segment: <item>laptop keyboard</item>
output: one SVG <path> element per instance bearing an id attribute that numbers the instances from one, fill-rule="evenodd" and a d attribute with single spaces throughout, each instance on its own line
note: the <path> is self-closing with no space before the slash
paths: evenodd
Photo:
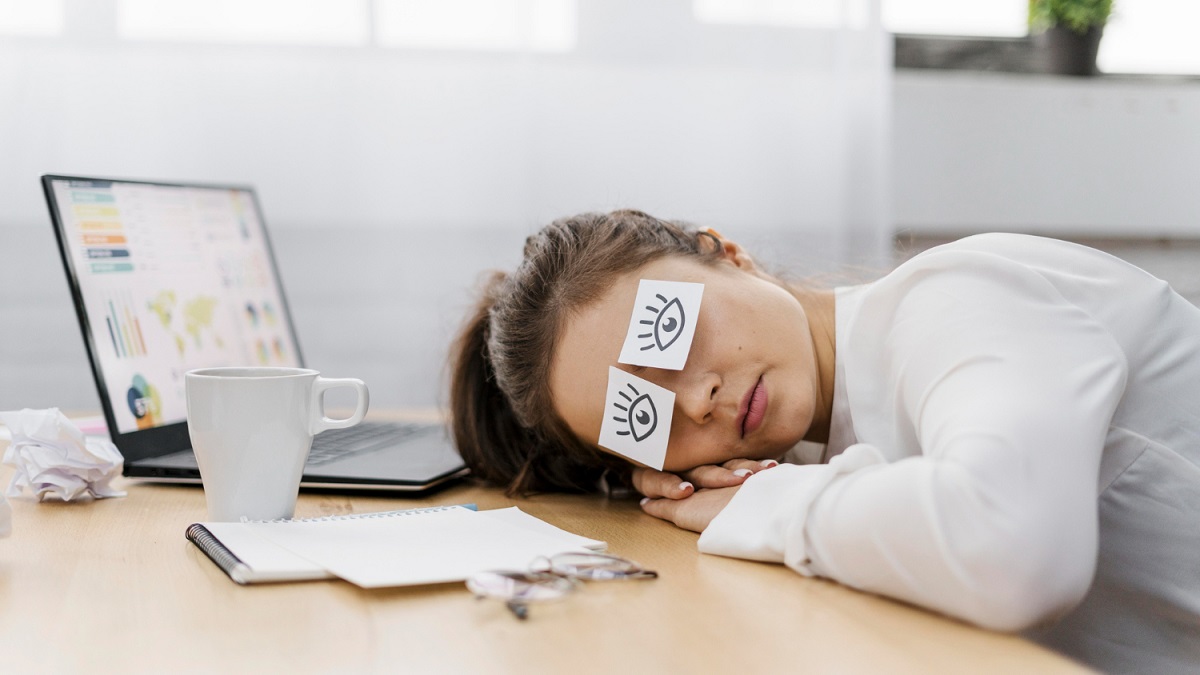
<path id="1" fill-rule="evenodd" d="M 402 438 L 413 435 L 430 428 L 429 424 L 390 422 L 363 422 L 353 427 L 325 431 L 314 437 L 307 465 L 316 466 L 356 453 L 391 444 Z"/>

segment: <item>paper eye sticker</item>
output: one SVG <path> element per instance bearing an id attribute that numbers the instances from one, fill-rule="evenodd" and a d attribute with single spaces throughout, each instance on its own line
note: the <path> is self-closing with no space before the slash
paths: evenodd
<path id="1" fill-rule="evenodd" d="M 665 459 L 676 394 L 610 365 L 604 413 L 599 440 L 600 446 L 647 466 L 661 470 Z"/>
<path id="2" fill-rule="evenodd" d="M 626 400 L 626 405 L 622 405 L 619 401 L 614 400 L 613 407 L 622 411 L 622 413 L 614 413 L 613 421 L 623 424 L 628 424 L 628 430 L 621 429 L 614 432 L 619 436 L 633 436 L 634 442 L 641 442 L 650 436 L 657 428 L 658 417 L 656 408 L 653 401 L 648 394 L 642 394 L 633 384 L 626 384 L 623 389 L 618 390 L 618 395 Z M 618 416 L 624 413 L 624 417 Z M 628 389 L 629 393 L 624 390 Z"/>
<path id="3" fill-rule="evenodd" d="M 704 286 L 698 283 L 661 281 L 645 279 L 640 281 L 630 322 L 618 363 L 676 370 L 684 369 L 694 335 Z"/>

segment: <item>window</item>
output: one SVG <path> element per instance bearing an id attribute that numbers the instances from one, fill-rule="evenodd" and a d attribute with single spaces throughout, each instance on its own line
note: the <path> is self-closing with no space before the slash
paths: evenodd
<path id="1" fill-rule="evenodd" d="M 1019 37 L 1028 34 L 1028 0 L 886 0 L 882 2 L 883 26 L 892 33 L 1002 37 Z"/>
<path id="2" fill-rule="evenodd" d="M 1194 33 L 1200 19 L 1200 5 L 1193 0 L 1114 0 L 1114 13 L 1105 29 L 1098 60 L 1099 67 L 1104 72 L 1176 74 L 1200 74 L 1200 41 L 1195 39 Z"/>
<path id="3" fill-rule="evenodd" d="M 1021 36 L 1027 33 L 1027 0 L 882 0 L 882 23 L 889 32 L 938 35 Z M 832 28 L 843 24 L 862 25 L 869 13 L 868 0 L 693 0 L 693 10 L 697 20 L 706 23 L 715 23 L 824 28 Z"/>
<path id="4" fill-rule="evenodd" d="M 119 37 L 128 39 L 194 42 L 223 42 L 330 45 L 363 45 L 369 41 L 368 7 L 365 0 L 117 0 L 117 32 Z"/>
<path id="5" fill-rule="evenodd" d="M 64 24 L 62 0 L 0 0 L 0 35 L 56 36 L 62 33 Z"/>
<path id="6" fill-rule="evenodd" d="M 1028 0 L 880 0 L 883 26 L 888 31 L 906 36 L 897 48 L 898 64 L 925 67 L 1029 71 L 1036 69 L 1027 23 Z M 1200 25 L 1200 4 L 1194 0 L 1114 0 L 1114 13 L 1104 31 L 1098 62 L 1103 73 L 1200 74 L 1200 41 L 1191 36 L 1195 26 Z M 869 0 L 693 0 L 693 14 L 699 22 L 712 23 L 829 28 L 854 23 L 866 14 Z M 959 37 L 961 45 L 945 39 Z M 945 36 L 930 40 L 923 36 Z"/>
<path id="7" fill-rule="evenodd" d="M 784 26 L 799 28 L 831 29 L 843 26 L 861 28 L 865 26 L 868 18 L 868 0 L 693 0 L 693 12 L 697 20 L 703 23 Z"/>
<path id="8" fill-rule="evenodd" d="M 138 40 L 358 46 L 372 43 L 387 47 L 490 50 L 570 51 L 577 40 L 575 0 L 117 0 L 117 33 L 120 38 Z"/>
<path id="9" fill-rule="evenodd" d="M 377 44 L 387 47 L 404 47 L 448 49 L 559 51 L 567 51 L 575 47 L 577 37 L 575 0 L 376 0 L 375 37 Z"/>

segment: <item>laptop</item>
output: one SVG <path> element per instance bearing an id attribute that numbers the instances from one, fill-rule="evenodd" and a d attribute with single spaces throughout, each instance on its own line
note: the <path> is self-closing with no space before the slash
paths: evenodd
<path id="1" fill-rule="evenodd" d="M 244 365 L 304 367 L 304 363 L 255 191 L 249 186 L 174 183 L 44 175 L 42 183 L 110 436 L 125 458 L 124 475 L 167 482 L 200 483 L 200 475 L 190 445 L 186 419 L 185 373 L 193 368 Z M 367 422 L 348 429 L 326 431 L 316 436 L 300 486 L 311 488 L 390 490 L 412 492 L 427 490 L 468 473 L 443 425 Z"/>

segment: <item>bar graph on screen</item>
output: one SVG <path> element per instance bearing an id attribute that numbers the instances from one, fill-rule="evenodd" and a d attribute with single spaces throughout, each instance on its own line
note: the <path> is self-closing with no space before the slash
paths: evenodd
<path id="1" fill-rule="evenodd" d="M 140 321 L 134 310 L 134 304 L 129 293 L 117 293 L 109 296 L 106 301 L 106 310 L 104 314 L 108 334 L 118 358 L 129 358 L 146 355 L 147 351 Z"/>

